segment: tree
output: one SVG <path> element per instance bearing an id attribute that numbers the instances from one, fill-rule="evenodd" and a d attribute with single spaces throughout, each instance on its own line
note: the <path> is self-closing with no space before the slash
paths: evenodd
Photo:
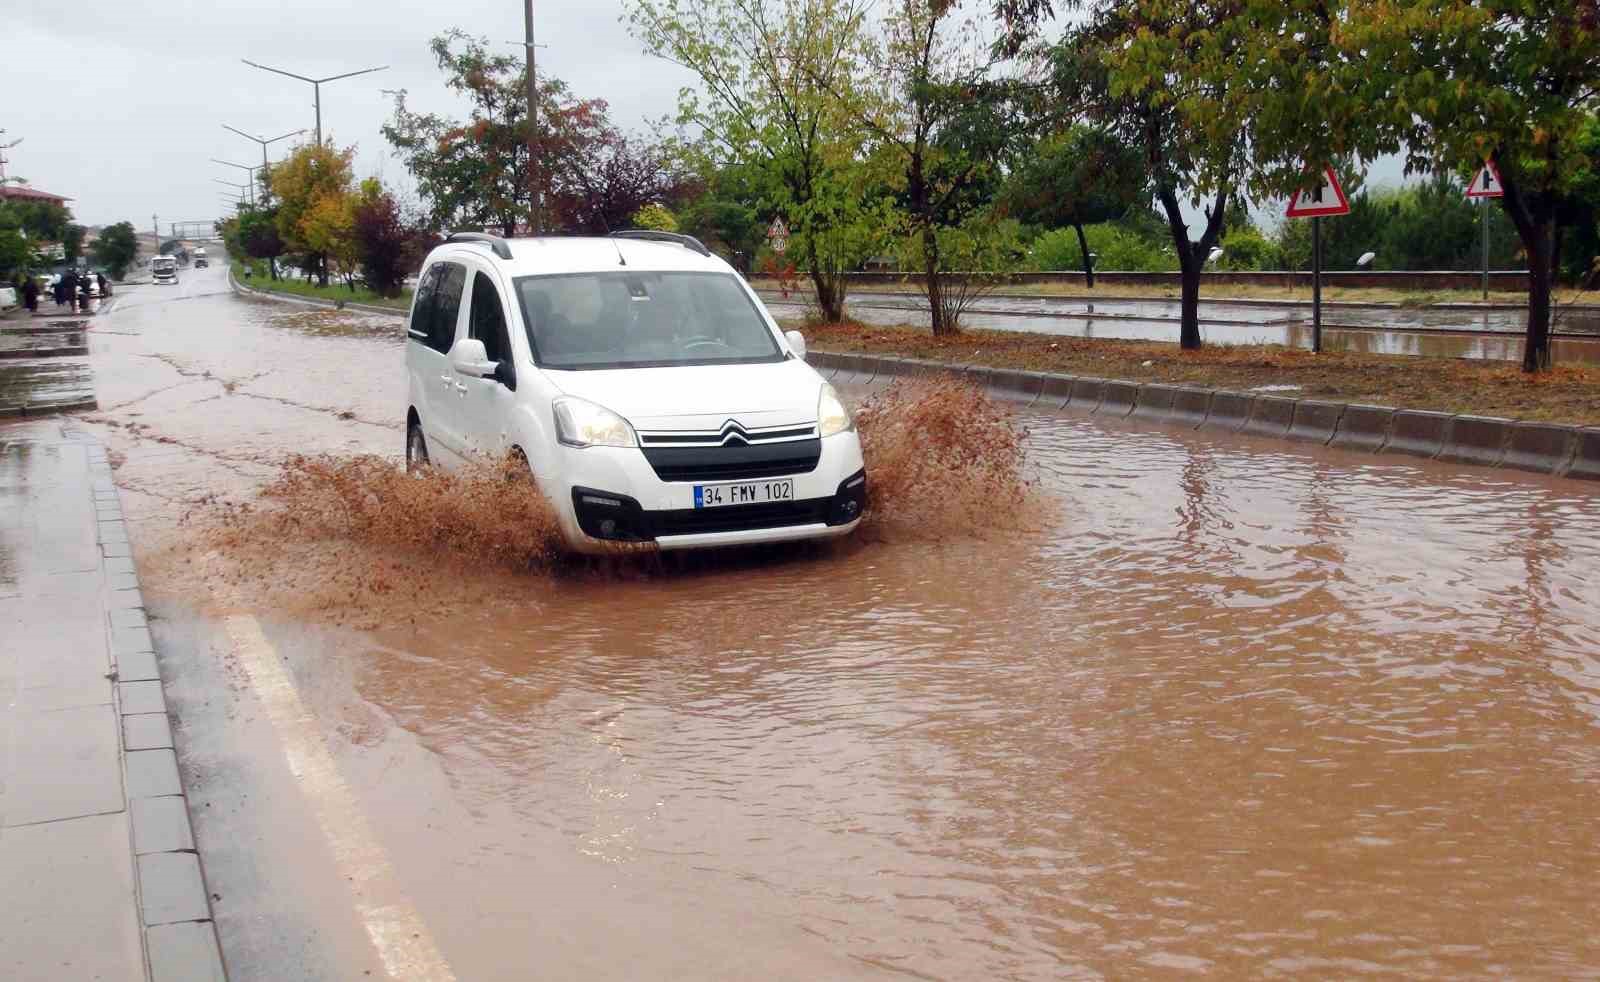
<path id="1" fill-rule="evenodd" d="M 673 232 L 678 231 L 678 224 L 674 215 L 670 210 L 659 204 L 649 204 L 639 209 L 631 218 L 631 224 L 633 228 Z"/>
<path id="2" fill-rule="evenodd" d="M 534 174 L 528 154 L 528 113 L 523 58 L 489 53 L 489 41 L 454 30 L 434 38 L 429 45 L 450 89 L 468 96 L 472 106 L 467 120 L 458 121 L 435 114 L 418 114 L 408 107 L 404 90 L 395 95 L 394 114 L 382 131 L 417 182 L 419 190 L 430 206 L 431 221 L 437 228 L 497 227 L 511 237 L 530 214 Z M 597 142 L 615 137 L 602 100 L 575 100 L 561 80 L 546 78 L 538 84 L 539 122 L 535 140 L 541 164 L 538 173 L 541 201 L 560 204 L 582 184 L 574 179 L 575 158 L 584 157 Z"/>
<path id="3" fill-rule="evenodd" d="M 328 192 L 316 199 L 299 223 L 302 240 L 309 249 L 323 259 L 325 274 L 330 271 L 342 278 L 352 293 L 361 258 L 358 241 L 355 234 L 355 212 L 359 198 L 355 192 Z"/>
<path id="4" fill-rule="evenodd" d="M 413 267 L 413 244 L 418 234 L 404 219 L 393 195 L 381 187 L 376 180 L 369 180 L 362 183 L 362 191 L 353 212 L 353 233 L 360 259 L 360 268 L 367 287 L 385 297 L 399 296 L 405 276 Z"/>
<path id="5" fill-rule="evenodd" d="M 1201 346 L 1198 312 L 1200 281 L 1206 259 L 1223 234 L 1229 202 L 1244 195 L 1241 184 L 1250 118 L 1240 110 L 1236 81 L 1222 71 L 1201 71 L 1235 56 L 1234 36 L 1218 29 L 1229 22 L 1230 8 L 1252 0 L 1110 0 L 1090 10 L 1055 43 L 1028 48 L 1031 34 L 1052 11 L 1050 0 L 996 0 L 1007 28 L 1001 48 L 1009 52 L 1027 51 L 1046 68 L 1056 101 L 1137 153 L 1166 221 L 1181 274 L 1180 347 L 1193 350 Z M 1184 201 L 1202 211 L 1198 238 L 1192 236 Z"/>
<path id="6" fill-rule="evenodd" d="M 9 283 L 19 273 L 24 272 L 32 265 L 33 251 L 28 235 L 22 224 L 21 216 L 5 202 L 0 202 L 0 283 Z"/>
<path id="7" fill-rule="evenodd" d="M 1517 230 L 1527 257 L 1530 279 L 1523 371 L 1546 371 L 1551 365 L 1550 327 L 1552 288 L 1560 263 L 1563 228 L 1574 218 L 1573 182 L 1589 164 L 1582 137 L 1600 96 L 1600 17 L 1593 0 L 1389 0 L 1385 4 L 1350 3 L 1348 22 L 1337 38 L 1345 50 L 1359 53 L 1383 70 L 1346 73 L 1349 83 L 1377 116 L 1369 143 L 1406 148 L 1408 167 L 1453 171 L 1465 178 L 1487 159 L 1495 162 L 1505 193 L 1499 202 Z"/>
<path id="8" fill-rule="evenodd" d="M 856 191 L 863 137 L 837 93 L 848 90 L 864 56 L 862 24 L 871 5 L 867 0 L 625 0 L 631 31 L 651 51 L 698 75 L 705 91 L 680 93 L 679 123 L 701 129 L 717 150 L 706 155 L 721 161 L 758 166 L 770 172 L 772 199 L 765 204 L 785 217 L 791 230 L 790 252 L 804 262 L 824 318 L 843 320 L 846 290 L 844 273 L 872 254 L 883 222 Z"/>
<path id="9" fill-rule="evenodd" d="M 287 251 L 315 256 L 314 264 L 321 287 L 328 284 L 328 252 L 344 244 L 342 236 L 348 229 L 346 199 L 351 189 L 353 149 L 337 150 L 325 143 L 302 146 L 269 169 L 269 183 L 278 202 L 275 223 Z"/>
<path id="10" fill-rule="evenodd" d="M 877 84 L 860 83 L 863 98 L 850 100 L 842 87 L 835 90 L 880 143 L 879 155 L 891 168 L 890 181 L 899 194 L 911 259 L 921 270 L 935 336 L 956 332 L 964 306 L 978 295 L 969 286 L 984 280 L 980 277 L 953 291 L 946 278 L 950 267 L 943 245 L 984 234 L 987 224 L 969 221 L 991 202 L 1003 176 L 1003 167 L 1028 130 L 1028 120 L 1017 113 L 1012 85 L 991 78 L 992 61 L 971 54 L 970 24 L 959 24 L 960 0 L 901 0 L 884 16 L 879 44 L 869 47 L 867 77 Z M 971 256 L 986 254 L 987 249 L 962 247 Z"/>
<path id="11" fill-rule="evenodd" d="M 244 256 L 254 259 L 262 259 L 268 261 L 269 277 L 274 280 L 278 280 L 277 259 L 288 250 L 279 231 L 277 208 L 257 208 L 245 209 L 238 217 L 238 247 Z"/>
<path id="12" fill-rule="evenodd" d="M 1011 174 L 1000 194 L 1000 210 L 1030 223 L 1052 227 L 1070 226 L 1076 231 L 1087 287 L 1094 286 L 1094 269 L 1084 225 L 1118 220 L 1143 201 L 1148 201 L 1148 188 L 1141 162 L 1130 148 L 1105 131 L 1079 125 L 1049 135 L 1039 142 Z"/>
<path id="13" fill-rule="evenodd" d="M 91 253 L 95 263 L 106 268 L 114 280 L 123 280 L 128 269 L 136 262 L 139 252 L 139 242 L 132 222 L 125 221 L 114 224 L 103 229 L 91 247 Z"/>
<path id="14" fill-rule="evenodd" d="M 62 229 L 61 240 L 64 261 L 69 265 L 76 265 L 77 261 L 83 254 L 83 244 L 88 230 L 82 225 L 74 223 L 69 223 Z"/>
<path id="15" fill-rule="evenodd" d="M 564 190 L 550 203 L 562 226 L 574 232 L 601 235 L 627 226 L 631 218 L 647 207 L 664 208 L 682 193 L 687 180 L 665 146 L 630 137 L 606 124 L 591 139 L 575 142 L 566 168 L 555 177 Z"/>

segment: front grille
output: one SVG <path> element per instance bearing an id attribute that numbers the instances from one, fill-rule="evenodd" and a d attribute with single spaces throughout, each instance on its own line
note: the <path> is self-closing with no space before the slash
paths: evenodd
<path id="1" fill-rule="evenodd" d="M 671 482 L 708 482 L 784 476 L 807 473 L 815 469 L 821 455 L 821 440 L 813 438 L 772 443 L 743 444 L 735 443 L 719 446 L 644 446 L 642 451 L 660 479 Z"/>

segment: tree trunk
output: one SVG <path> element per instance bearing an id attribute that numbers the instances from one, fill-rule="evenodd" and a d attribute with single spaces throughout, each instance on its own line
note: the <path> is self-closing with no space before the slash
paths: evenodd
<path id="1" fill-rule="evenodd" d="M 1083 263 L 1087 288 L 1094 289 L 1094 277 L 1093 260 L 1089 251 L 1083 226 L 1081 222 L 1074 225 L 1076 231 Z"/>
<path id="2" fill-rule="evenodd" d="M 922 231 L 925 289 L 930 308 L 932 333 L 936 336 L 952 335 L 958 332 L 958 326 L 949 319 L 944 306 L 939 255 L 936 232 L 931 224 L 925 224 Z"/>
<path id="3" fill-rule="evenodd" d="M 806 235 L 806 261 L 820 311 L 825 321 L 831 323 L 842 323 L 844 319 L 845 291 L 842 276 L 825 269 L 818 251 L 815 234 Z M 780 257 L 778 264 L 784 263 Z"/>
<path id="4" fill-rule="evenodd" d="M 276 262 L 275 257 L 269 257 L 269 269 L 270 279 L 273 281 L 279 281 L 279 276 L 276 266 Z"/>
<path id="5" fill-rule="evenodd" d="M 329 283 L 328 262 L 325 254 L 318 254 L 317 271 L 318 285 L 323 288 L 328 287 Z"/>
<path id="6" fill-rule="evenodd" d="M 1192 252 L 1180 255 L 1181 285 L 1180 326 L 1180 348 L 1186 350 L 1199 350 L 1202 346 L 1198 323 L 1198 310 L 1201 280 L 1202 263 Z"/>
<path id="7" fill-rule="evenodd" d="M 1533 225 L 1534 234 L 1524 240 L 1529 266 L 1528 318 L 1522 371 L 1529 373 L 1546 372 L 1551 366 L 1550 334 L 1551 298 L 1554 275 L 1554 222 L 1547 220 Z"/>
<path id="8" fill-rule="evenodd" d="M 1552 361 L 1550 339 L 1551 297 L 1557 262 L 1558 218 L 1548 195 L 1525 189 L 1515 177 L 1507 179 L 1501 167 L 1503 195 L 1501 204 L 1517 230 L 1527 256 L 1529 273 L 1528 315 L 1522 370 L 1527 373 L 1539 373 L 1549 369 Z"/>

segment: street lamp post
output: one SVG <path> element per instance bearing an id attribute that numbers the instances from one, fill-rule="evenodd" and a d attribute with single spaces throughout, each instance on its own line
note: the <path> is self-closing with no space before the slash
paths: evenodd
<path id="1" fill-rule="evenodd" d="M 255 187 L 255 172 L 258 168 L 251 166 L 243 165 L 222 160 L 215 158 L 211 158 L 212 162 L 223 165 L 247 171 L 249 195 L 248 194 L 250 204 L 255 205 L 254 189 Z"/>
<path id="2" fill-rule="evenodd" d="M 533 0 L 525 0 L 525 31 L 526 83 L 529 118 L 528 144 L 530 175 L 532 186 L 530 190 L 531 208 L 530 234 L 536 236 L 541 234 L 542 212 L 540 197 L 540 173 L 537 149 L 537 90 Z"/>
<path id="3" fill-rule="evenodd" d="M 259 64 L 245 59 L 240 59 L 247 65 L 309 83 L 313 85 L 316 116 L 316 139 L 319 147 L 322 143 L 322 132 L 320 102 L 320 85 L 324 83 L 379 71 L 386 70 L 389 66 L 379 66 L 322 78 L 312 78 L 283 70 Z"/>
<path id="4" fill-rule="evenodd" d="M 226 124 L 221 124 L 223 128 L 252 141 L 258 143 L 261 147 L 263 158 L 262 170 L 265 175 L 269 167 L 267 146 L 271 144 L 304 133 L 304 128 L 269 139 L 264 139 Z"/>

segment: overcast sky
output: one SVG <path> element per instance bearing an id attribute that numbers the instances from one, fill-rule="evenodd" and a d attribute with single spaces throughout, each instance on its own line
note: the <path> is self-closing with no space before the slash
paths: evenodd
<path id="1" fill-rule="evenodd" d="M 9 152 L 8 176 L 25 177 L 38 189 L 66 195 L 80 223 L 100 225 L 127 219 L 144 231 L 158 214 L 164 231 L 172 220 L 209 220 L 227 212 L 227 188 L 212 179 L 244 182 L 246 172 L 212 164 L 211 157 L 252 165 L 260 162 L 260 146 L 222 129 L 223 123 L 266 138 L 314 124 L 311 85 L 245 66 L 241 57 L 316 78 L 387 63 L 388 71 L 331 83 L 323 89 L 323 132 L 340 146 L 357 145 L 357 178 L 375 175 L 409 193 L 411 182 L 379 133 L 393 106 L 383 89 L 407 89 L 412 108 L 465 114 L 465 102 L 446 91 L 426 45 L 432 36 L 454 26 L 497 41 L 521 42 L 523 6 L 515 0 L 292 0 L 82 0 L 69 4 L 39 0 L 8 0 L 4 59 L 0 63 L 0 143 L 23 137 L 25 143 Z M 564 78 L 578 97 L 607 99 L 615 124 L 633 130 L 674 110 L 678 90 L 695 79 L 662 59 L 645 55 L 621 22 L 619 0 L 535 0 L 540 72 Z M 1380 161 L 1368 184 L 1391 183 L 1400 177 L 1397 161 Z M 281 158 L 292 140 L 272 146 L 273 160 Z"/>
<path id="2" fill-rule="evenodd" d="M 521 42 L 524 9 L 518 0 L 455 0 L 446 4 L 416 0 L 188 0 L 55 2 L 10 0 L 4 20 L 5 53 L 0 65 L 0 143 L 26 141 L 8 153 L 7 176 L 25 177 L 38 189 L 68 196 L 80 223 L 99 225 L 127 219 L 146 230 L 157 214 L 165 231 L 170 220 L 209 220 L 229 210 L 213 177 L 243 184 L 247 174 L 209 162 L 212 157 L 252 165 L 260 162 L 260 146 L 222 129 L 224 122 L 265 138 L 314 124 L 312 86 L 242 65 L 242 57 L 315 78 L 388 63 L 390 70 L 323 86 L 323 132 L 341 146 L 357 145 L 356 176 L 376 176 L 409 187 L 402 165 L 391 157 L 379 129 L 393 108 L 383 89 L 407 88 L 413 108 L 465 114 L 465 104 L 446 91 L 426 45 L 431 37 L 453 26 L 496 40 Z M 619 20 L 621 6 L 614 0 L 535 0 L 539 69 L 564 79 L 580 97 L 605 97 L 617 125 L 632 130 L 675 109 L 677 91 L 693 77 L 660 59 L 646 56 Z M 292 139 L 270 148 L 276 161 Z M 506 44 L 506 52 L 520 55 L 520 45 Z"/>

